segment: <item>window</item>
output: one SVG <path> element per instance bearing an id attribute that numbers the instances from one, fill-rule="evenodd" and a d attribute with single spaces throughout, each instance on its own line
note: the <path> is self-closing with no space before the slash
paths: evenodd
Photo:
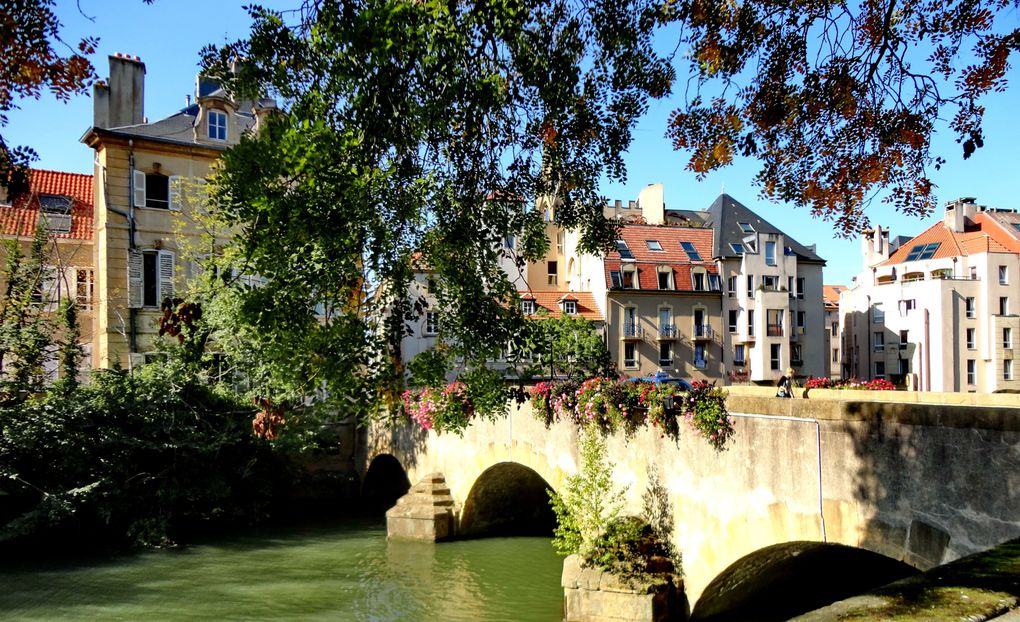
<path id="1" fill-rule="evenodd" d="M 906 261 L 913 261 L 931 259 L 941 244 L 938 243 L 932 243 L 925 245 L 914 245 L 906 258 Z"/>
<path id="2" fill-rule="evenodd" d="M 770 344 L 770 369 L 774 371 L 777 370 L 781 370 L 781 344 Z"/>
<path id="3" fill-rule="evenodd" d="M 509 235 L 504 238 L 504 244 L 505 248 L 512 250 L 515 248 L 515 236 Z"/>
<path id="4" fill-rule="evenodd" d="M 558 277 L 557 274 L 558 270 L 558 266 L 557 261 L 547 261 L 547 283 L 550 285 L 556 285 L 558 281 Z"/>
<path id="5" fill-rule="evenodd" d="M 1008 327 L 1004 327 L 1002 331 L 1002 347 L 1005 349 L 1012 349 L 1012 330 Z"/>
<path id="6" fill-rule="evenodd" d="M 624 347 L 624 368 L 636 368 L 638 365 L 636 343 L 632 342 L 625 342 Z"/>
<path id="7" fill-rule="evenodd" d="M 659 332 L 661 336 L 668 337 L 676 336 L 676 331 L 672 319 L 672 311 L 668 308 L 660 308 L 658 312 L 659 326 Z"/>
<path id="8" fill-rule="evenodd" d="M 535 300 L 530 299 L 526 299 L 521 301 L 521 309 L 523 314 L 528 315 L 533 315 L 536 311 L 536 304 Z"/>
<path id="9" fill-rule="evenodd" d="M 834 337 L 838 336 L 838 322 L 833 322 L 831 325 L 831 336 Z"/>
<path id="10" fill-rule="evenodd" d="M 885 361 L 876 361 L 874 364 L 874 373 L 873 377 L 876 379 L 885 379 Z"/>
<path id="11" fill-rule="evenodd" d="M 965 317 L 969 319 L 974 319 L 976 316 L 975 301 L 975 297 L 965 297 Z"/>
<path id="12" fill-rule="evenodd" d="M 227 138 L 227 114 L 221 111 L 211 110 L 208 115 L 208 135 L 210 139 L 225 141 Z"/>
<path id="13" fill-rule="evenodd" d="M 976 328 L 966 328 L 966 347 L 968 350 L 972 350 L 976 349 Z"/>
<path id="14" fill-rule="evenodd" d="M 790 276 L 792 277 L 788 277 L 787 288 L 788 293 L 789 291 L 789 297 L 792 298 L 794 297 L 794 277 Z"/>
<path id="15" fill-rule="evenodd" d="M 736 292 L 737 286 L 737 276 L 730 276 L 727 281 L 727 293 L 728 297 L 734 297 Z"/>
<path id="16" fill-rule="evenodd" d="M 907 359 L 897 359 L 897 373 L 900 375 L 905 375 L 910 372 L 910 361 Z"/>
<path id="17" fill-rule="evenodd" d="M 1004 265 L 999 265 L 998 268 L 998 273 L 999 281 L 1000 285 L 1008 285 L 1008 268 Z"/>
<path id="18" fill-rule="evenodd" d="M 738 310 L 729 310 L 728 315 L 728 329 L 730 333 L 736 333 L 738 324 Z"/>
<path id="19" fill-rule="evenodd" d="M 561 231 L 557 233 L 556 241 L 557 247 L 557 252 L 560 256 L 564 254 L 565 242 L 565 231 Z"/>
<path id="20" fill-rule="evenodd" d="M 692 286 L 695 291 L 706 291 L 706 274 L 703 270 L 693 271 L 691 275 L 692 277 Z"/>
<path id="21" fill-rule="evenodd" d="M 709 286 L 710 291 L 721 291 L 721 279 L 719 275 L 710 273 L 708 274 Z"/>
<path id="22" fill-rule="evenodd" d="M 620 271 L 610 271 L 611 287 L 613 288 L 622 288 L 622 277 Z"/>
<path id="23" fill-rule="evenodd" d="M 802 333 L 804 332 L 806 315 L 806 312 L 802 311 L 798 311 L 796 316 L 797 326 L 800 329 L 799 332 Z"/>
<path id="24" fill-rule="evenodd" d="M 1013 380 L 1012 364 L 1012 360 L 1007 359 L 1003 361 L 1003 380 Z"/>
<path id="25" fill-rule="evenodd" d="M 694 364 L 696 368 L 703 369 L 707 366 L 706 353 L 706 348 L 705 344 L 700 342 L 694 344 Z"/>
<path id="26" fill-rule="evenodd" d="M 662 252 L 662 248 L 660 242 L 656 240 L 646 240 L 646 245 L 650 251 Z"/>
<path id="27" fill-rule="evenodd" d="M 749 309 L 747 312 L 748 323 L 747 327 L 748 331 L 748 336 L 753 337 L 755 333 L 754 324 L 754 311 Z"/>
<path id="28" fill-rule="evenodd" d="M 767 336 L 783 336 L 784 313 L 784 309 L 767 309 Z"/>
<path id="29" fill-rule="evenodd" d="M 776 259 L 775 255 L 776 247 L 776 243 L 773 241 L 765 241 L 765 261 L 767 265 L 772 266 L 776 266 Z"/>
<path id="30" fill-rule="evenodd" d="M 777 291 L 778 289 L 779 281 L 778 276 L 766 275 L 762 275 L 762 288 L 768 291 Z"/>
<path id="31" fill-rule="evenodd" d="M 133 207 L 141 207 L 176 210 L 180 208 L 181 198 L 181 177 L 164 175 L 157 172 L 149 173 L 139 170 L 133 170 Z"/>
<path id="32" fill-rule="evenodd" d="M 434 311 L 427 311 L 425 314 L 424 336 L 433 336 L 439 333 L 439 313 Z"/>
<path id="33" fill-rule="evenodd" d="M 797 299 L 804 299 L 806 290 L 806 281 L 805 277 L 799 277 L 796 279 L 796 283 Z"/>
<path id="34" fill-rule="evenodd" d="M 802 348 L 801 344 L 797 343 L 793 343 L 791 346 L 791 364 L 798 365 L 803 363 L 802 354 Z"/>
<path id="35" fill-rule="evenodd" d="M 901 314 L 905 315 L 916 308 L 916 299 L 907 299 L 905 300 L 900 300 L 899 303 Z"/>
<path id="36" fill-rule="evenodd" d="M 754 293 L 753 291 L 754 287 L 754 274 L 750 274 L 746 278 L 747 297 L 753 297 Z"/>
<path id="37" fill-rule="evenodd" d="M 743 233 L 754 233 L 755 230 L 750 223 L 740 222 L 738 225 Z"/>
<path id="38" fill-rule="evenodd" d="M 999 297 L 999 315 L 1009 315 L 1009 310 L 1008 297 Z"/>
<path id="39" fill-rule="evenodd" d="M 625 266 L 622 271 L 622 286 L 626 289 L 638 289 L 637 271 L 631 266 Z"/>
<path id="40" fill-rule="evenodd" d="M 909 341 L 909 330 L 899 330 L 900 349 L 905 349 Z"/>
<path id="41" fill-rule="evenodd" d="M 73 200 L 69 197 L 63 195 L 47 194 L 40 194 L 39 199 L 40 211 L 38 223 L 53 233 L 68 233 L 71 229 L 71 211 Z"/>
<path id="42" fill-rule="evenodd" d="M 976 267 L 970 267 L 969 270 L 969 276 L 971 280 L 978 280 L 978 276 Z"/>
<path id="43" fill-rule="evenodd" d="M 174 252 L 159 250 L 130 250 L 128 259 L 129 303 L 130 308 L 158 307 L 164 299 L 174 297 Z"/>
<path id="44" fill-rule="evenodd" d="M 734 253 L 742 255 L 745 253 L 745 248 L 743 244 L 739 243 L 730 243 L 730 246 Z"/>
<path id="45" fill-rule="evenodd" d="M 884 334 L 881 330 L 873 333 L 873 347 L 874 351 L 884 351 Z"/>
<path id="46" fill-rule="evenodd" d="M 692 243 L 688 241 L 681 241 L 681 246 L 688 256 L 691 261 L 702 261 L 702 257 L 697 251 Z"/>
<path id="47" fill-rule="evenodd" d="M 745 365 L 745 345 L 739 344 L 734 346 L 734 365 Z"/>
<path id="48" fill-rule="evenodd" d="M 659 359 L 658 363 L 660 367 L 671 367 L 673 363 L 672 350 L 672 343 L 667 341 L 659 343 Z"/>
<path id="49" fill-rule="evenodd" d="M 622 259 L 634 259 L 633 254 L 624 240 L 618 239 L 616 241 L 618 253 L 619 253 Z"/>
<path id="50" fill-rule="evenodd" d="M 91 304 L 93 299 L 94 287 L 94 271 L 91 269 L 76 269 L 76 303 L 80 310 L 86 310 L 91 309 Z"/>
<path id="51" fill-rule="evenodd" d="M 973 359 L 968 359 L 966 362 L 966 381 L 968 385 L 976 385 L 976 361 Z"/>
<path id="52" fill-rule="evenodd" d="M 838 363 L 840 362 L 839 353 L 839 349 L 835 347 L 832 351 L 832 356 L 831 361 L 834 363 Z"/>
<path id="53" fill-rule="evenodd" d="M 1019 233 L 1020 231 L 1020 222 L 1013 222 L 1015 223 L 1011 223 L 1014 229 L 1016 229 Z"/>
<path id="54" fill-rule="evenodd" d="M 876 303 L 872 309 L 872 315 L 873 323 L 879 324 L 884 323 L 884 311 L 880 303 Z"/>
<path id="55" fill-rule="evenodd" d="M 673 273 L 672 269 L 666 266 L 661 266 L 657 268 L 658 284 L 659 290 L 669 290 L 673 289 L 673 285 L 672 281 Z"/>
<path id="56" fill-rule="evenodd" d="M 570 315 L 575 315 L 577 312 L 577 302 L 573 300 L 564 300 L 562 304 L 564 313 Z"/>
<path id="57" fill-rule="evenodd" d="M 634 307 L 626 307 L 624 310 L 624 324 L 623 328 L 625 337 L 639 337 L 641 334 L 638 324 L 637 315 L 637 309 Z"/>

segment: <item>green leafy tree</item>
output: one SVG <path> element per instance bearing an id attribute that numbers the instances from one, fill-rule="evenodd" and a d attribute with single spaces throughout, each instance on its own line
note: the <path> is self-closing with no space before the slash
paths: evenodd
<path id="1" fill-rule="evenodd" d="M 644 0 L 579 5 L 562 0 L 464 3 L 363 0 L 341 3 L 307 2 L 292 24 L 282 14 L 254 7 L 251 37 L 220 50 L 206 49 L 204 65 L 238 95 L 277 97 L 288 112 L 270 119 L 225 155 L 211 192 L 216 214 L 238 234 L 222 256 L 223 266 L 266 279 L 260 288 L 234 283 L 231 331 L 272 359 L 265 367 L 267 385 L 279 392 L 306 393 L 312 386 L 367 413 L 384 386 L 398 385 L 402 376 L 396 347 L 416 309 L 407 294 L 416 259 L 435 271 L 444 332 L 466 370 L 480 370 L 508 343 L 519 341 L 525 325 L 515 301 L 516 288 L 499 265 L 501 259 L 533 260 L 545 255 L 544 223 L 533 207 L 538 199 L 554 202 L 559 224 L 582 229 L 581 248 L 593 252 L 608 247 L 615 234 L 601 216 L 604 201 L 596 189 L 603 176 L 624 179 L 623 154 L 649 98 L 667 94 L 673 71 L 651 48 L 655 5 Z M 520 241 L 521 257 L 509 257 L 502 241 L 511 235 Z M 235 57 L 245 59 L 235 75 L 226 68 Z"/>
<path id="2" fill-rule="evenodd" d="M 529 321 L 524 333 L 523 346 L 517 354 L 521 360 L 518 364 L 524 372 L 521 376 L 530 377 L 550 375 L 564 375 L 577 380 L 598 376 L 614 376 L 614 366 L 603 337 L 592 322 L 584 318 L 562 314 L 558 317 Z"/>

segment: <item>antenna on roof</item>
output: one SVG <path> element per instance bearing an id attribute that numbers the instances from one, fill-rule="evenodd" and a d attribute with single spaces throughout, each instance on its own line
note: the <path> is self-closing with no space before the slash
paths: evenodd
<path id="1" fill-rule="evenodd" d="M 721 186 L 720 195 L 726 194 L 725 193 L 725 183 L 722 183 Z"/>

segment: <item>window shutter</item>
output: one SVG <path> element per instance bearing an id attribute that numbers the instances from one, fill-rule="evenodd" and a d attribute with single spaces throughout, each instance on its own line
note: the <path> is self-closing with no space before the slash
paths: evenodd
<path id="1" fill-rule="evenodd" d="M 143 274 L 143 253 L 135 249 L 129 250 L 128 263 L 128 296 L 130 308 L 141 308 L 143 305 L 144 289 Z"/>
<path id="2" fill-rule="evenodd" d="M 145 207 L 146 203 L 146 176 L 144 171 L 137 170 L 133 170 L 133 205 L 136 207 Z"/>
<path id="3" fill-rule="evenodd" d="M 158 257 L 159 285 L 159 303 L 168 298 L 173 298 L 174 294 L 174 253 L 167 251 L 160 251 Z"/>
<path id="4" fill-rule="evenodd" d="M 177 211 L 181 209 L 182 195 L 182 189 L 183 185 L 181 176 L 170 176 L 168 181 L 169 183 L 169 209 Z"/>

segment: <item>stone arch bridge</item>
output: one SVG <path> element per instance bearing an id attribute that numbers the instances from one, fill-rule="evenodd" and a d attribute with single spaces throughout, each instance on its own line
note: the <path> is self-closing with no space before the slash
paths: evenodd
<path id="1" fill-rule="evenodd" d="M 678 444 L 645 428 L 629 439 L 619 433 L 609 438 L 609 449 L 615 484 L 628 487 L 626 512 L 639 514 L 650 471 L 655 470 L 670 495 L 676 521 L 674 539 L 683 555 L 687 593 L 693 602 L 716 576 L 742 558 L 771 545 L 804 540 L 843 544 L 872 551 L 924 570 L 1020 536 L 1020 396 L 976 396 L 940 394 L 811 391 L 805 400 L 771 398 L 771 389 L 732 386 L 727 403 L 736 420 L 737 435 L 727 451 L 718 453 L 692 432 L 684 430 Z M 571 424 L 558 423 L 547 429 L 524 403 L 504 419 L 474 422 L 462 436 L 372 426 L 361 434 L 357 455 L 366 488 L 395 477 L 414 484 L 427 474 L 443 473 L 454 500 L 455 529 L 469 537 L 515 525 L 521 529 L 550 520 L 545 487 L 559 490 L 578 467 L 577 432 Z M 940 399 L 959 403 L 923 403 Z"/>

